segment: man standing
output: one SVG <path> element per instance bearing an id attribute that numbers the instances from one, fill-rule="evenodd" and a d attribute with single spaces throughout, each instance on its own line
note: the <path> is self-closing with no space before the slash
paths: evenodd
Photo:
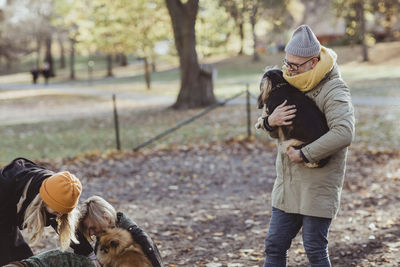
<path id="1" fill-rule="evenodd" d="M 285 48 L 285 56 L 283 70 L 285 80 L 312 99 L 325 116 L 330 130 L 318 139 L 301 149 L 289 148 L 286 152 L 281 149 L 282 144 L 278 141 L 278 153 L 276 161 L 276 167 L 277 175 L 272 193 L 272 214 L 265 243 L 266 247 L 266 255 L 264 267 L 277 266 L 286 266 L 287 252 L 291 245 L 292 240 L 302 228 L 302 234 L 304 247 L 311 266 L 331 266 L 328 254 L 328 234 L 331 221 L 336 215 L 338 211 L 346 164 L 347 149 L 354 137 L 354 113 L 349 89 L 341 77 L 336 61 L 337 56 L 335 52 L 321 45 L 312 31 L 307 25 L 302 25 L 295 30 L 289 42 Z M 267 130 L 272 137 L 276 136 L 277 127 L 292 124 L 292 120 L 296 115 L 296 107 L 287 105 L 285 101 L 271 113 L 263 117 L 263 128 Z M 329 163 L 321 168 L 308 168 L 302 162 L 316 162 L 331 155 Z"/>

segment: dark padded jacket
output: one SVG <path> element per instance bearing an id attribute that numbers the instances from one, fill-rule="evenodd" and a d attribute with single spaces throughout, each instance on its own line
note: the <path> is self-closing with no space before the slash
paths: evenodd
<path id="1" fill-rule="evenodd" d="M 39 193 L 40 186 L 44 180 L 54 174 L 54 172 L 46 169 L 25 158 L 17 158 L 7 165 L 0 169 L 0 266 L 12 261 L 19 260 L 32 256 L 33 254 L 30 248 L 23 238 L 19 230 L 23 230 L 23 223 L 26 209 L 33 200 Z M 80 244 L 70 244 L 76 254 L 89 255 L 91 251 L 91 246 L 84 242 L 80 242 Z M 26 198 L 23 203 L 19 212 L 17 214 L 17 205 L 23 195 L 24 189 L 29 181 L 31 181 L 26 194 Z M 47 213 L 46 222 L 46 226 L 51 226 L 57 230 L 57 222 L 53 220 L 51 215 Z M 78 231 L 77 236 L 79 242 L 85 240 L 82 234 Z"/>
<path id="2" fill-rule="evenodd" d="M 152 264 L 153 267 L 164 267 L 161 257 L 160 253 L 156 245 L 147 233 L 142 229 L 132 220 L 127 216 L 121 212 L 118 212 L 117 215 L 117 224 L 116 222 L 117 227 L 122 228 L 128 230 L 131 234 L 132 238 L 141 246 L 144 252 Z"/>

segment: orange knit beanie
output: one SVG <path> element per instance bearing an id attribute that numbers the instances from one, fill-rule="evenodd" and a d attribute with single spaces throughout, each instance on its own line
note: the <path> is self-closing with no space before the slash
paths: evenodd
<path id="1" fill-rule="evenodd" d="M 55 211 L 62 213 L 68 213 L 74 209 L 78 203 L 78 200 L 82 190 L 82 186 L 81 183 L 77 177 L 67 171 L 57 173 L 44 180 L 40 188 L 40 195 L 43 201 L 51 208 Z"/>

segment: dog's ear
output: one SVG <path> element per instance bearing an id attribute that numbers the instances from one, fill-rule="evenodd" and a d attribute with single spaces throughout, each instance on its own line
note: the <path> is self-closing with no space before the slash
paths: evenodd
<path id="1" fill-rule="evenodd" d="M 264 75 L 264 76 L 260 83 L 260 93 L 258 97 L 258 108 L 261 109 L 263 108 L 268 97 L 269 93 L 271 89 L 271 85 L 270 81 L 268 77 Z"/>
<path id="2" fill-rule="evenodd" d="M 118 241 L 112 240 L 110 243 L 110 247 L 116 248 L 117 246 L 118 248 L 119 242 Z"/>
<path id="3" fill-rule="evenodd" d="M 260 92 L 260 95 L 258 97 L 258 109 L 262 109 L 264 105 L 263 101 L 262 100 L 262 95 Z"/>

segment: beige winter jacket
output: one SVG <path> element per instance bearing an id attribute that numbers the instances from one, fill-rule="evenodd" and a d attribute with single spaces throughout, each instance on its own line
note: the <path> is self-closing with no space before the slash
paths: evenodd
<path id="1" fill-rule="evenodd" d="M 319 217 L 334 218 L 338 211 L 346 164 L 347 149 L 354 137 L 354 110 L 351 102 L 351 98 L 349 89 L 340 76 L 337 65 L 336 65 L 317 86 L 305 94 L 315 101 L 320 110 L 325 114 L 327 121 L 330 130 L 324 135 L 302 149 L 305 156 L 310 162 L 314 162 L 331 155 L 329 163 L 321 168 L 307 168 L 303 164 L 291 162 L 278 140 L 278 153 L 276 161 L 276 165 L 277 175 L 273 189 L 272 196 L 272 206 L 287 212 Z M 274 137 L 276 133 L 270 131 L 270 135 Z"/>

